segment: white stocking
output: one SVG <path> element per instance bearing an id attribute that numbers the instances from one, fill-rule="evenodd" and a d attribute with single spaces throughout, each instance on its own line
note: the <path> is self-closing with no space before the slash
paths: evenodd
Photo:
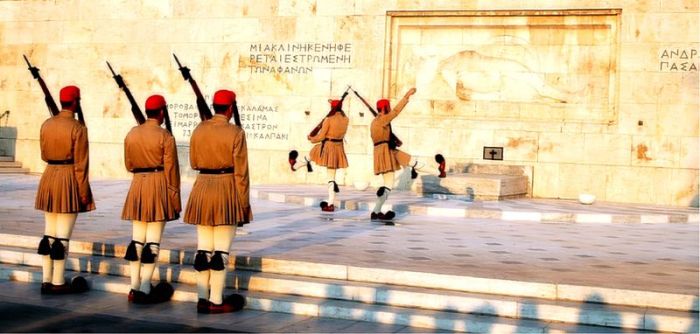
<path id="1" fill-rule="evenodd" d="M 56 223 L 56 239 L 64 239 L 62 242 L 65 249 L 65 256 L 67 256 L 69 250 L 68 241 L 71 237 L 73 228 L 78 214 L 72 213 L 58 213 Z M 65 279 L 64 275 L 65 271 L 65 258 L 62 260 L 53 260 L 53 275 L 52 284 L 57 285 L 61 285 L 65 284 Z"/>
<path id="2" fill-rule="evenodd" d="M 378 213 L 381 212 L 381 209 L 386 200 L 387 200 L 392 187 L 393 187 L 394 176 L 394 172 L 388 172 L 383 174 L 383 187 L 389 188 L 387 190 L 386 188 L 382 195 L 378 197 L 377 201 L 373 210 L 374 213 Z"/>
<path id="3" fill-rule="evenodd" d="M 53 242 L 56 235 L 56 228 L 57 214 L 55 213 L 45 212 L 45 230 L 44 235 L 50 237 L 49 242 Z M 42 266 L 42 283 L 49 283 L 52 281 L 53 267 L 53 261 L 49 255 L 43 255 L 42 258 L 43 263 Z"/>
<path id="4" fill-rule="evenodd" d="M 336 173 L 336 169 L 329 169 L 331 168 L 327 169 L 327 178 L 329 179 L 328 184 L 328 204 L 330 205 L 334 204 L 335 198 L 336 193 L 335 193 L 334 189 Z"/>
<path id="5" fill-rule="evenodd" d="M 143 263 L 140 273 L 141 280 L 140 291 L 149 294 L 151 289 L 151 281 L 157 262 L 160 246 L 159 246 L 164 228 L 165 224 L 164 220 L 157 222 L 147 222 L 146 242 L 146 246 L 150 247 L 151 253 L 155 255 L 155 259 L 154 263 Z"/>
<path id="6" fill-rule="evenodd" d="M 208 251 L 210 256 L 214 249 L 214 226 L 197 225 L 197 235 L 198 241 L 197 250 Z M 207 270 L 197 271 L 197 290 L 199 299 L 209 299 L 209 291 L 210 271 L 208 268 Z"/>
<path id="7" fill-rule="evenodd" d="M 223 260 L 224 268 L 223 270 L 211 270 L 211 276 L 210 280 L 211 290 L 209 301 L 218 305 L 223 303 L 223 289 L 224 291 L 228 264 L 228 253 L 236 231 L 236 225 L 222 225 L 214 227 L 214 244 L 215 256 L 221 256 Z"/>
<path id="8" fill-rule="evenodd" d="M 129 261 L 130 266 L 131 288 L 133 290 L 138 290 L 140 286 L 141 282 L 140 277 L 140 268 L 141 264 L 140 260 L 142 251 L 146 238 L 147 226 L 147 222 L 138 221 L 134 220 L 132 224 L 132 240 L 142 243 L 140 244 L 136 244 L 137 256 L 140 259 L 136 261 Z"/>

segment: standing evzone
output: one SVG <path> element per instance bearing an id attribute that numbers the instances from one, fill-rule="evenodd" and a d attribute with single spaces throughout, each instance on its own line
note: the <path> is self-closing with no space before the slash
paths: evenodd
<path id="1" fill-rule="evenodd" d="M 328 201 L 322 201 L 320 204 L 322 211 L 331 212 L 335 210 L 334 204 L 335 200 L 335 195 L 340 191 L 336 181 L 337 169 L 348 168 L 348 163 L 344 148 L 344 137 L 347 131 L 349 120 L 342 109 L 342 100 L 330 100 L 331 110 L 328 115 L 323 121 L 320 130 L 315 134 L 310 134 L 306 137 L 310 142 L 316 144 L 309 153 L 312 161 L 319 165 L 327 168 L 328 187 Z"/>
<path id="2" fill-rule="evenodd" d="M 167 110 L 165 99 L 160 95 L 152 95 L 146 101 L 145 106 L 147 119 L 144 123 L 132 128 L 124 139 L 124 155 L 126 169 L 133 174 L 132 182 L 123 207 L 122 218 L 133 222 L 133 235 L 124 258 L 130 262 L 131 288 L 127 299 L 136 303 L 156 303 L 168 301 L 174 292 L 172 286 L 166 282 L 161 282 L 152 288 L 151 281 L 156 265 L 160 248 L 160 243 L 166 222 L 178 219 L 181 211 L 179 165 L 175 140 L 170 132 L 161 127 Z"/>
<path id="3" fill-rule="evenodd" d="M 40 142 L 42 159 L 48 163 L 39 183 L 35 204 L 35 208 L 45 212 L 45 231 L 37 252 L 43 256 L 43 268 L 41 294 L 59 294 L 83 292 L 88 289 L 86 280 L 79 276 L 66 283 L 64 276 L 66 259 L 69 249 L 69 242 L 78 213 L 94 210 L 95 207 L 89 182 L 89 153 L 87 128 L 74 118 L 74 113 L 80 111 L 80 92 L 77 86 L 66 86 L 60 92 L 60 102 L 62 110 L 42 124 L 40 135 Z"/>
<path id="4" fill-rule="evenodd" d="M 237 110 L 235 93 L 228 90 L 219 90 L 214 94 L 213 103 L 215 114 L 212 118 L 201 122 L 192 133 L 190 144 L 190 162 L 192 169 L 199 172 L 189 197 L 183 221 L 197 226 L 198 248 L 193 266 L 197 272 L 197 287 L 198 295 L 197 312 L 202 313 L 221 313 L 232 312 L 242 309 L 245 304 L 244 296 L 236 294 L 223 298 L 229 255 L 229 250 L 235 234 L 237 226 L 247 223 L 253 219 L 249 197 L 249 177 L 246 135 L 243 129 L 229 122 L 235 110 Z"/>
<path id="5" fill-rule="evenodd" d="M 394 182 L 394 172 L 404 167 L 412 167 L 412 178 L 417 178 L 416 170 L 435 172 L 439 173 L 440 178 L 446 177 L 445 168 L 445 160 L 443 156 L 438 153 L 435 157 L 436 161 L 440 166 L 435 170 L 413 159 L 409 154 L 397 149 L 391 140 L 392 134 L 391 125 L 391 121 L 398 116 L 407 104 L 411 95 L 415 94 L 416 89 L 412 87 L 398 103 L 395 108 L 391 109 L 389 100 L 385 99 L 378 100 L 376 104 L 377 114 L 371 123 L 370 128 L 371 137 L 374 145 L 374 175 L 382 175 L 383 179 L 383 185 L 378 189 L 377 194 L 378 199 L 371 214 L 371 220 L 390 220 L 395 217 L 395 213 L 391 210 L 384 213 L 381 212 L 382 207 L 388 197 Z"/>

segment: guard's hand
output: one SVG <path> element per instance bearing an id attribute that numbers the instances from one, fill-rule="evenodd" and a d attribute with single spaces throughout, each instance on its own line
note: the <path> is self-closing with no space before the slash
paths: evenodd
<path id="1" fill-rule="evenodd" d="M 86 196 L 81 196 L 80 199 L 80 201 L 83 206 L 87 206 L 89 203 L 88 197 Z"/>
<path id="2" fill-rule="evenodd" d="M 186 67 L 183 67 L 179 68 L 179 70 L 181 73 L 185 81 L 191 80 L 190 69 Z"/>
<path id="3" fill-rule="evenodd" d="M 416 88 L 414 87 L 410 89 L 406 94 L 406 96 L 410 96 L 415 94 L 416 92 Z"/>

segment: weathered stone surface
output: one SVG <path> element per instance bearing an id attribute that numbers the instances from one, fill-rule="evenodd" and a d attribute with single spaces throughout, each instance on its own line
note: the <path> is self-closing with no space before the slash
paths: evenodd
<path id="1" fill-rule="evenodd" d="M 33 172 L 42 172 L 44 164 L 38 156 L 39 128 L 48 115 L 38 86 L 20 56 L 25 53 L 40 70 L 54 97 L 62 85 L 73 84 L 82 87 L 82 100 L 90 132 L 92 177 L 127 177 L 121 158 L 123 137 L 134 124 L 128 103 L 103 64 L 108 59 L 123 76 L 139 102 L 152 93 L 164 94 L 171 110 L 175 136 L 182 154 L 186 153 L 191 132 L 199 121 L 192 92 L 177 70 L 170 54 L 174 51 L 192 71 L 207 99 L 220 87 L 236 90 L 251 153 L 251 177 L 254 183 L 327 183 L 323 167 L 310 176 L 285 170 L 286 152 L 293 148 L 306 153 L 311 147 L 305 137 L 328 110 L 327 98 L 339 96 L 348 84 L 353 86 L 372 104 L 382 96 L 395 102 L 411 86 L 419 90 L 394 124 L 394 130 L 404 141 L 404 151 L 423 159 L 442 152 L 453 169 L 456 163 L 481 164 L 483 146 L 504 146 L 504 162 L 533 166 L 528 193 L 538 197 L 574 199 L 586 187 L 579 178 L 596 176 L 586 170 L 604 174 L 591 185 L 599 200 L 687 206 L 697 201 L 700 86 L 700 52 L 697 2 L 684 0 L 655 1 L 595 0 L 589 2 L 536 0 L 521 4 L 510 1 L 381 1 L 377 0 L 329 1 L 248 0 L 232 2 L 217 0 L 205 5 L 193 0 L 149 1 L 69 1 L 57 3 L 42 1 L 0 1 L 0 113 L 10 109 L 12 117 L 0 119 L 0 129 L 16 128 L 13 141 L 0 136 L 0 153 L 12 154 Z M 343 183 L 368 182 L 374 187 L 383 181 L 372 173 L 372 148 L 367 130 L 371 117 L 363 104 L 351 94 L 344 103 L 351 125 L 347 146 L 350 168 L 343 173 Z M 313 47 L 333 44 L 333 50 L 280 52 L 279 45 L 311 43 Z M 192 177 L 186 155 L 179 156 L 185 177 Z M 302 55 L 325 57 L 302 62 L 292 57 Z M 660 196 L 649 196 L 652 187 Z"/>
<path id="2" fill-rule="evenodd" d="M 524 176 L 463 173 L 465 174 L 449 174 L 447 178 L 439 178 L 435 176 L 419 176 L 412 185 L 411 189 L 417 193 L 430 194 L 442 194 L 469 195 L 472 199 L 483 200 L 487 200 L 511 198 L 519 196 L 523 196 L 527 195 L 528 178 Z"/>

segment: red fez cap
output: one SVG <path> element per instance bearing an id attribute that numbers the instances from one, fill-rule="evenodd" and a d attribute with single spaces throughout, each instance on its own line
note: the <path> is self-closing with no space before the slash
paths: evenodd
<path id="1" fill-rule="evenodd" d="M 63 102 L 71 102 L 79 98 L 80 96 L 80 91 L 78 87 L 74 86 L 66 86 L 61 89 L 60 94 L 60 101 Z"/>
<path id="2" fill-rule="evenodd" d="M 380 111 L 390 106 L 389 100 L 385 99 L 381 99 L 376 102 L 377 111 Z"/>
<path id="3" fill-rule="evenodd" d="M 162 108 L 166 105 L 166 102 L 163 96 L 159 95 L 152 95 L 146 100 L 145 107 L 146 110 L 158 110 Z"/>
<path id="4" fill-rule="evenodd" d="M 342 101 L 340 100 L 332 100 L 330 101 L 331 109 L 334 110 L 341 110 L 342 108 Z"/>
<path id="5" fill-rule="evenodd" d="M 234 92 L 229 90 L 218 90 L 214 95 L 213 100 L 213 104 L 220 105 L 231 105 L 235 102 L 236 96 Z"/>

